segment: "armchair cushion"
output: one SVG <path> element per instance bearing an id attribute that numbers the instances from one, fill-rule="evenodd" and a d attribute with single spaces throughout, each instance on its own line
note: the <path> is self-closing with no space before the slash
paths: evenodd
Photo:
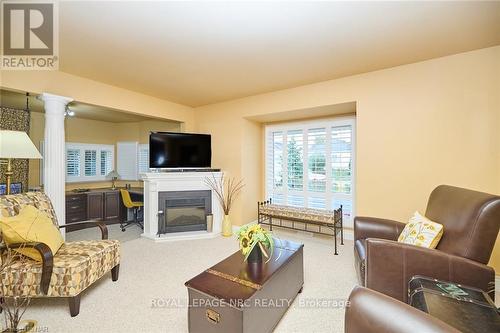
<path id="1" fill-rule="evenodd" d="M 0 225 L 2 232 L 2 237 L 7 245 L 21 243 L 41 242 L 47 245 L 53 254 L 57 252 L 64 242 L 61 234 L 56 226 L 54 226 L 49 216 L 44 212 L 30 205 L 26 205 L 21 210 L 18 215 L 6 217 L 0 216 Z M 37 261 L 42 261 L 40 253 L 34 249 L 30 248 L 21 248 L 14 250 L 28 257 Z"/>
<path id="2" fill-rule="evenodd" d="M 40 282 L 42 271 L 42 264 L 33 260 L 23 261 L 17 261 L 11 264 L 2 274 L 2 279 L 4 286 L 4 296 L 27 295 L 34 297 L 71 297 L 76 296 L 114 267 L 120 263 L 119 241 L 114 240 L 102 240 L 98 241 L 82 241 L 70 242 L 63 244 L 53 259 L 53 272 L 51 278 L 47 295 L 42 294 Z"/>

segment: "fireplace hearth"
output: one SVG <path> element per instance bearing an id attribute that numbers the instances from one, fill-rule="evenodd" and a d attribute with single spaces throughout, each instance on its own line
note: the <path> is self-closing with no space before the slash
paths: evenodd
<path id="1" fill-rule="evenodd" d="M 212 213 L 211 210 L 212 205 L 211 200 L 211 190 L 198 190 L 196 191 L 166 191 L 158 192 L 158 230 L 157 235 L 172 233 L 207 230 L 207 224 L 206 219 L 207 215 Z"/>

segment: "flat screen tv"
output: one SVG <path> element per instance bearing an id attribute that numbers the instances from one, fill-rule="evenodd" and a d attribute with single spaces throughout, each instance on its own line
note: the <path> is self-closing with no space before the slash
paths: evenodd
<path id="1" fill-rule="evenodd" d="M 150 168 L 210 168 L 211 164 L 211 136 L 204 134 L 176 133 L 172 132 L 151 132 L 150 137 L 149 149 L 150 155 Z"/>

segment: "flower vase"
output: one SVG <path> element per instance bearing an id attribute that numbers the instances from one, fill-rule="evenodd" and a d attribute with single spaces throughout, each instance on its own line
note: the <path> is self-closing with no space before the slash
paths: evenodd
<path id="1" fill-rule="evenodd" d="M 229 215 L 225 215 L 223 219 L 222 226 L 222 234 L 224 237 L 228 237 L 232 236 L 232 224 Z"/>
<path id="2" fill-rule="evenodd" d="M 257 244 L 252 250 L 249 255 L 247 259 L 247 262 L 250 263 L 262 263 L 262 252 L 259 245 Z"/>

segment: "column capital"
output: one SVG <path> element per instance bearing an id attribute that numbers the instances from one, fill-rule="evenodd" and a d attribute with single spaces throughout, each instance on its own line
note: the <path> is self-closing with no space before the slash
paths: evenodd
<path id="1" fill-rule="evenodd" d="M 45 102 L 57 102 L 61 103 L 65 106 L 74 100 L 73 98 L 69 97 L 62 96 L 48 93 L 41 93 L 43 94 L 39 95 L 41 100 Z"/>

